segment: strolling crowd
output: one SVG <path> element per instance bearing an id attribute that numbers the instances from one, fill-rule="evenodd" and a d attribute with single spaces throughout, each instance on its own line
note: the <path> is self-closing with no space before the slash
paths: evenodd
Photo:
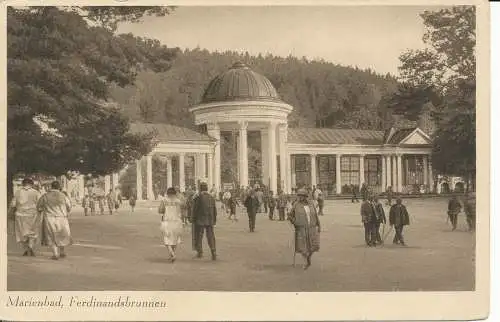
<path id="1" fill-rule="evenodd" d="M 24 250 L 23 256 L 36 256 L 35 247 L 40 240 L 41 245 L 50 247 L 53 255 L 51 258 L 55 260 L 66 257 L 66 246 L 71 245 L 72 241 L 68 217 L 72 207 L 71 201 L 65 193 L 61 191 L 61 184 L 57 181 L 53 181 L 50 186 L 49 190 L 43 194 L 34 188 L 34 181 L 30 178 L 25 178 L 22 182 L 22 187 L 15 194 L 10 205 L 9 212 L 14 218 L 14 224 L 16 241 L 22 245 Z"/>

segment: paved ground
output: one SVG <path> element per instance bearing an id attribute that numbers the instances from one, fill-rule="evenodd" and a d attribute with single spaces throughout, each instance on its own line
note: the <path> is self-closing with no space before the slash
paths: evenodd
<path id="1" fill-rule="evenodd" d="M 186 230 L 184 241 L 178 252 L 178 259 L 174 265 L 167 262 L 167 250 L 162 246 L 157 209 L 139 208 L 133 213 L 121 208 L 119 215 L 84 217 L 80 209 L 74 212 L 70 220 L 75 243 L 69 250 L 69 258 L 52 262 L 48 248 L 41 248 L 36 258 L 21 257 L 10 228 L 8 243 L 8 291 L 44 291 L 70 290 L 79 291 L 120 290 L 125 291 L 176 290 L 199 291 L 403 291 L 465 291 L 474 289 L 474 234 L 467 232 L 464 214 L 459 216 L 459 230 L 451 232 L 445 216 L 446 199 L 408 199 L 407 205 L 411 215 L 411 225 L 405 235 L 408 247 L 392 246 L 392 234 L 388 237 L 386 247 L 366 248 L 363 242 L 363 231 L 360 222 L 359 205 L 343 200 L 327 201 L 322 219 L 321 251 L 313 256 L 313 266 L 304 272 L 300 265 L 292 267 L 292 229 L 287 223 L 268 220 L 263 214 L 258 216 L 256 233 L 247 233 L 247 221 L 240 208 L 240 222 L 234 223 L 220 216 L 216 231 L 219 260 L 213 263 L 208 257 L 201 260 L 193 259 L 190 230 Z M 297 263 L 302 264 L 301 258 L 297 255 Z"/>

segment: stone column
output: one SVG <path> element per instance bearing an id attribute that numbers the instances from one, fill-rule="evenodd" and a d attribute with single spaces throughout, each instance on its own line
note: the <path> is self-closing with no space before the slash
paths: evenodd
<path id="1" fill-rule="evenodd" d="M 208 189 L 210 190 L 214 183 L 214 166 L 213 155 L 212 153 L 208 153 L 207 156 L 207 180 Z"/>
<path id="2" fill-rule="evenodd" d="M 238 159 L 239 163 L 238 168 L 239 166 L 239 177 L 240 185 L 248 186 L 248 144 L 247 140 L 248 140 L 247 134 L 248 122 L 244 121 L 239 121 L 239 138 L 238 153 L 239 157 Z"/>
<path id="3" fill-rule="evenodd" d="M 199 156 L 200 165 L 199 170 L 201 179 L 202 178 L 206 178 L 207 174 L 206 173 L 206 155 L 205 153 L 201 153 Z"/>
<path id="4" fill-rule="evenodd" d="M 311 169 L 311 188 L 317 185 L 317 173 L 316 158 L 316 154 L 312 154 L 310 155 Z"/>
<path id="5" fill-rule="evenodd" d="M 286 188 L 285 193 L 289 194 L 291 193 L 292 183 L 292 172 L 291 159 L 291 155 L 287 153 L 286 156 L 286 168 L 287 170 L 285 178 L 286 178 Z"/>
<path id="6" fill-rule="evenodd" d="M 119 185 L 119 174 L 117 173 L 113 173 L 112 180 L 112 188 L 117 188 Z"/>
<path id="7" fill-rule="evenodd" d="M 78 182 L 79 188 L 78 186 L 80 198 L 82 198 L 84 197 L 86 193 L 85 188 L 85 176 L 83 175 L 79 175 L 78 178 Z"/>
<path id="8" fill-rule="evenodd" d="M 433 188 L 429 185 L 428 170 L 428 162 L 427 155 L 422 155 L 423 167 L 423 177 L 424 185 L 427 189 L 425 190 L 429 191 Z"/>
<path id="9" fill-rule="evenodd" d="M 361 186 L 365 181 L 365 174 L 364 163 L 364 159 L 365 155 L 363 154 L 362 153 L 359 157 L 359 182 L 360 182 L 359 186 L 361 187 Z"/>
<path id="10" fill-rule="evenodd" d="M 396 156 L 397 162 L 397 182 L 398 192 L 402 192 L 403 191 L 402 178 L 402 156 L 403 155 L 399 154 Z"/>
<path id="11" fill-rule="evenodd" d="M 394 192 L 394 187 L 392 183 L 392 166 L 391 157 L 392 156 L 388 155 L 386 157 L 385 155 L 386 163 L 386 177 L 387 175 L 386 183 L 387 187 L 391 186 Z"/>
<path id="12" fill-rule="evenodd" d="M 104 190 L 105 194 L 108 194 L 111 186 L 110 177 L 109 175 L 105 175 L 104 178 Z M 66 188 L 65 186 L 64 188 Z"/>
<path id="13" fill-rule="evenodd" d="M 386 159 L 384 155 L 382 155 L 381 158 L 381 166 L 382 170 L 381 181 L 381 192 L 385 192 L 387 187 L 387 182 L 386 163 Z"/>
<path id="14" fill-rule="evenodd" d="M 396 156 L 391 156 L 392 170 L 392 183 L 393 191 L 396 192 L 400 192 L 398 191 L 397 172 L 397 160 Z"/>
<path id="15" fill-rule="evenodd" d="M 268 167 L 269 171 L 270 183 L 269 189 L 273 191 L 277 191 L 277 163 L 276 154 L 277 156 L 276 149 L 276 123 L 270 122 L 268 128 Z"/>
<path id="16" fill-rule="evenodd" d="M 141 163 L 142 159 L 140 159 L 136 161 L 136 186 L 137 200 L 142 200 L 142 165 Z"/>
<path id="17" fill-rule="evenodd" d="M 290 191 L 292 187 L 295 188 L 296 188 L 296 180 L 295 163 L 295 157 L 291 154 L 290 153 L 291 171 L 291 182 Z"/>
<path id="18" fill-rule="evenodd" d="M 216 144 L 214 153 L 213 158 L 213 168 L 212 185 L 209 186 L 209 192 L 213 185 L 215 185 L 218 192 L 221 188 L 221 141 L 220 128 L 217 123 L 212 123 L 207 125 L 207 129 L 208 129 L 207 133 L 216 140 Z"/>
<path id="19" fill-rule="evenodd" d="M 262 181 L 264 185 L 268 186 L 269 184 L 269 156 L 268 133 L 268 129 L 263 129 L 260 131 L 261 139 L 261 148 L 262 170 Z"/>
<path id="20" fill-rule="evenodd" d="M 167 176 L 167 189 L 172 187 L 173 185 L 173 175 L 172 160 L 171 156 L 167 156 L 166 162 Z"/>
<path id="21" fill-rule="evenodd" d="M 154 200 L 153 182 L 152 177 L 152 157 L 151 155 L 147 155 L 146 157 L 147 165 L 146 163 L 147 169 L 147 174 L 146 178 L 147 182 L 147 199 L 150 200 Z"/>
<path id="22" fill-rule="evenodd" d="M 430 192 L 434 193 L 434 181 L 432 165 L 432 161 L 429 155 L 427 158 L 428 159 L 427 164 L 428 162 L 428 172 L 429 188 Z"/>
<path id="23" fill-rule="evenodd" d="M 280 166 L 280 179 L 281 187 L 284 192 L 288 192 L 288 183 L 287 179 L 289 171 L 287 164 L 287 156 L 288 158 L 287 149 L 287 124 L 281 124 L 279 128 L 279 144 Z M 274 191 L 275 195 L 278 191 Z"/>
<path id="24" fill-rule="evenodd" d="M 336 194 L 340 195 L 341 193 L 342 188 L 341 177 L 341 159 L 342 155 L 340 154 L 336 154 Z"/>
<path id="25" fill-rule="evenodd" d="M 179 156 L 179 188 L 181 192 L 185 191 L 185 155 L 184 153 L 180 153 Z"/>

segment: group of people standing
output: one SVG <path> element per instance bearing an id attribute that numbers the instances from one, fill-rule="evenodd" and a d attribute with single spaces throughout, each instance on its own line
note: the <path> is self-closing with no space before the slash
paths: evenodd
<path id="1" fill-rule="evenodd" d="M 122 203 L 122 199 L 120 194 L 118 188 L 114 189 L 110 189 L 108 193 L 104 196 L 103 194 L 102 196 L 95 194 L 87 194 L 83 197 L 81 205 L 84 209 L 85 216 L 92 215 L 96 215 L 97 207 L 99 207 L 101 215 L 104 215 L 106 204 L 108 209 L 110 215 L 111 215 L 118 210 Z"/>
<path id="2" fill-rule="evenodd" d="M 53 254 L 52 259 L 55 260 L 66 257 L 65 247 L 72 243 L 71 233 L 68 218 L 72 205 L 70 200 L 66 193 L 61 190 L 61 184 L 57 181 L 52 182 L 48 191 L 42 194 L 38 190 L 34 189 L 34 181 L 30 178 L 25 178 L 22 182 L 22 186 L 15 194 L 11 202 L 9 210 L 9 214 L 14 217 L 14 224 L 16 241 L 22 244 L 24 249 L 23 256 L 36 256 L 35 247 L 40 240 L 42 246 L 49 246 Z"/>

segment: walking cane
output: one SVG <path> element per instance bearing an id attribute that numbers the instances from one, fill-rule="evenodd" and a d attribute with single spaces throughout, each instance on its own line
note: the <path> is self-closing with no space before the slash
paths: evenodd
<path id="1" fill-rule="evenodd" d="M 390 234 L 393 229 L 394 226 L 391 226 L 386 235 L 383 236 L 382 244 L 385 244 L 385 241 Z M 385 225 L 384 226 L 385 228 Z"/>

